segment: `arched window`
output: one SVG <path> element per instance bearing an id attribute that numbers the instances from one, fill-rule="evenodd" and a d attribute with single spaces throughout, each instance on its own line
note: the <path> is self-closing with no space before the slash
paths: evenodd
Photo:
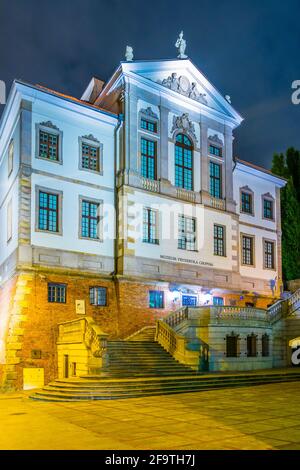
<path id="1" fill-rule="evenodd" d="M 187 190 L 193 190 L 193 145 L 190 139 L 186 135 L 182 134 L 178 134 L 176 137 L 175 150 L 175 185 L 178 187 L 183 188 Z"/>

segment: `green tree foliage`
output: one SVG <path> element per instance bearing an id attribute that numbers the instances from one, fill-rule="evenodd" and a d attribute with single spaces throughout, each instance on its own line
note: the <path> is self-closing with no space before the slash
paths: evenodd
<path id="1" fill-rule="evenodd" d="M 300 152 L 290 147 L 285 154 L 275 154 L 273 158 L 272 168 L 272 172 L 287 179 L 288 181 L 286 187 L 281 190 L 281 204 L 282 226 L 282 259 L 283 277 L 285 281 L 300 278 Z"/>

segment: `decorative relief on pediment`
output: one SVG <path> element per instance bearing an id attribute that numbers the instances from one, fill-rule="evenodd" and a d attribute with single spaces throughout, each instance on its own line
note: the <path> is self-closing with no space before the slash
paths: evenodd
<path id="1" fill-rule="evenodd" d="M 195 128 L 193 123 L 189 118 L 189 114 L 185 113 L 181 115 L 183 116 L 174 116 L 173 119 L 173 125 L 171 131 L 171 133 L 175 132 L 176 130 L 180 130 L 184 132 L 187 132 L 193 138 L 195 142 L 197 142 L 197 138 L 195 132 Z"/>
<path id="2" fill-rule="evenodd" d="M 189 79 L 185 76 L 181 76 L 177 77 L 177 73 L 173 73 L 165 79 L 161 80 L 158 80 L 158 83 L 165 87 L 170 89 L 201 103 L 207 105 L 206 94 L 200 93 L 195 82 L 190 83 Z"/>
<path id="3" fill-rule="evenodd" d="M 91 134 L 83 136 L 83 139 L 89 140 L 94 142 L 99 143 L 99 140 Z"/>
<path id="4" fill-rule="evenodd" d="M 149 117 L 154 119 L 158 119 L 158 115 L 153 111 L 151 107 L 146 107 L 148 108 L 144 108 L 140 110 L 141 113 Z"/>
<path id="5" fill-rule="evenodd" d="M 223 142 L 216 133 L 215 135 L 210 135 L 208 139 L 209 139 L 209 141 L 216 144 L 220 146 L 223 146 Z"/>
<path id="6" fill-rule="evenodd" d="M 58 127 L 54 125 L 51 121 L 47 121 L 40 123 L 40 126 L 42 126 L 53 129 L 58 131 L 59 129 Z"/>

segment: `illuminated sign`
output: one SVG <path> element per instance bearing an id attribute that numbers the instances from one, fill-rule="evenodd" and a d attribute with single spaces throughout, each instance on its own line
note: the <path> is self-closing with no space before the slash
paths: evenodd
<path id="1" fill-rule="evenodd" d="M 160 258 L 164 260 L 170 261 L 178 263 L 191 264 L 204 266 L 208 266 L 213 267 L 213 264 L 208 262 L 206 262 L 199 260 L 185 259 L 185 258 L 169 256 L 165 255 L 160 255 Z"/>

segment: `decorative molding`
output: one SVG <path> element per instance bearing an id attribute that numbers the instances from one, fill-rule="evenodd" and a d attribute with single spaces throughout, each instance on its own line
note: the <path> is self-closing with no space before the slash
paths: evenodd
<path id="1" fill-rule="evenodd" d="M 270 200 L 275 201 L 275 199 L 272 194 L 268 192 L 268 193 L 263 194 L 262 197 L 263 198 L 268 199 L 272 199 Z"/>
<path id="2" fill-rule="evenodd" d="M 97 143 L 100 143 L 100 141 L 95 137 L 91 134 L 83 136 L 82 135 L 82 139 L 86 139 Z"/>
<path id="3" fill-rule="evenodd" d="M 151 107 L 150 106 L 146 108 L 142 108 L 139 112 L 151 118 L 159 120 L 157 119 L 159 119 L 157 114 L 153 111 Z"/>
<path id="4" fill-rule="evenodd" d="M 156 81 L 161 85 L 171 90 L 179 93 L 194 100 L 206 105 L 208 104 L 206 97 L 206 94 L 200 93 L 195 82 L 190 83 L 189 79 L 185 76 L 181 76 L 177 79 L 177 73 L 174 72 L 169 76 L 165 79 Z"/>
<path id="5" fill-rule="evenodd" d="M 216 133 L 215 135 L 208 136 L 210 137 L 208 138 L 210 142 L 214 143 L 223 147 L 224 143 L 223 142 L 219 137 Z"/>
<path id="6" fill-rule="evenodd" d="M 53 129 L 57 131 L 59 131 L 59 128 L 56 126 L 50 121 L 45 121 L 47 122 L 42 122 L 38 125 Z"/>
<path id="7" fill-rule="evenodd" d="M 253 190 L 251 190 L 251 188 L 247 185 L 242 187 L 241 186 L 240 191 L 246 191 L 250 193 L 254 194 Z"/>
<path id="8" fill-rule="evenodd" d="M 171 131 L 172 135 L 175 131 L 179 130 L 185 132 L 186 132 L 190 135 L 191 135 L 195 142 L 197 143 L 197 138 L 195 133 L 195 129 L 194 125 L 190 119 L 188 113 L 183 113 L 182 116 L 174 116 L 173 119 L 173 125 Z"/>

